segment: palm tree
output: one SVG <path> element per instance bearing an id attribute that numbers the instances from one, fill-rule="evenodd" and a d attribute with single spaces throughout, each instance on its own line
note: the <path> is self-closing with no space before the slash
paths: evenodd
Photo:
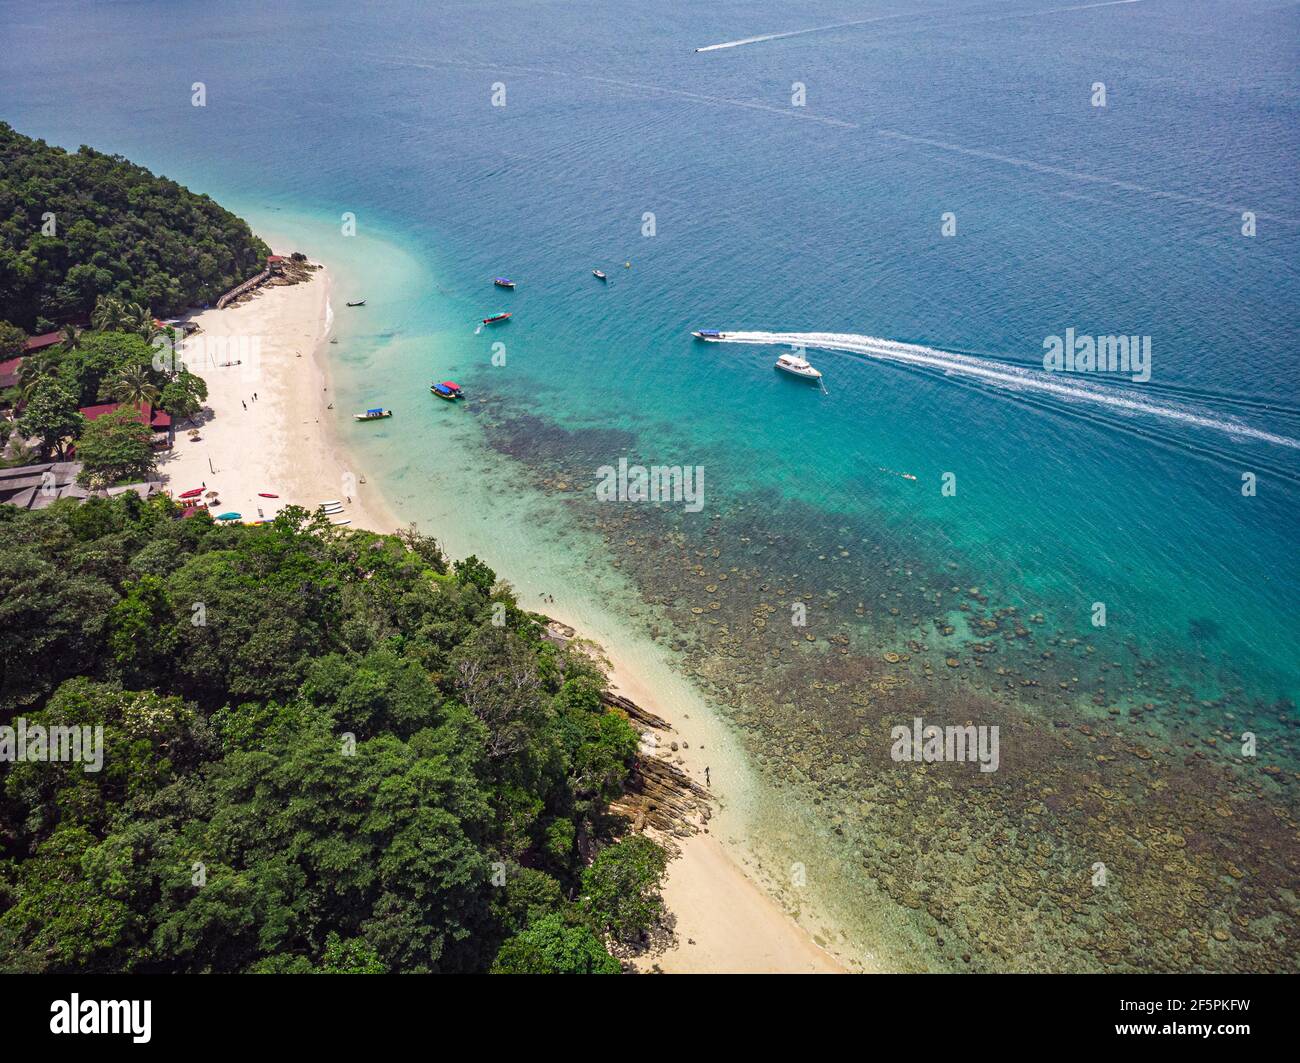
<path id="1" fill-rule="evenodd" d="M 126 320 L 126 309 L 121 300 L 108 296 L 99 296 L 91 316 L 92 327 L 102 331 L 118 331 Z"/>
<path id="2" fill-rule="evenodd" d="M 135 303 L 131 303 L 126 306 L 127 323 L 126 330 L 141 336 L 147 342 L 151 342 L 157 336 L 160 331 L 155 324 L 153 314 L 149 308 Z"/>
<path id="3" fill-rule="evenodd" d="M 63 326 L 62 335 L 61 348 L 66 351 L 76 351 L 80 346 L 80 334 L 75 325 L 70 324 Z"/>
<path id="4" fill-rule="evenodd" d="M 158 398 L 159 390 L 151 381 L 147 366 L 137 364 L 128 366 L 120 370 L 113 382 L 110 391 L 113 396 L 121 402 L 140 407 L 146 404 L 152 405 Z"/>
<path id="5" fill-rule="evenodd" d="M 51 347 L 23 358 L 18 374 L 19 397 L 21 401 L 26 402 L 30 399 L 37 386 L 42 380 L 56 372 L 61 361 L 60 355 L 56 348 Z"/>

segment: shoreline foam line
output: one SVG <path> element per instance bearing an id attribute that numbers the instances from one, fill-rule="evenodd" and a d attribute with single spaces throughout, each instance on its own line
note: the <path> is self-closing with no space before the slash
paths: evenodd
<path id="1" fill-rule="evenodd" d="M 1129 413 L 1143 414 L 1292 449 L 1300 449 L 1300 440 L 1186 409 L 1131 397 L 1127 392 L 1101 384 L 1079 380 L 1069 384 L 1058 381 L 1046 372 L 958 354 L 940 349 L 856 334 L 824 333 L 787 333 L 756 331 L 733 331 L 723 329 L 721 338 L 708 338 L 709 342 L 791 346 L 843 352 L 975 378 L 1016 391 L 1035 391 L 1049 393 L 1071 402 L 1085 401 Z"/>

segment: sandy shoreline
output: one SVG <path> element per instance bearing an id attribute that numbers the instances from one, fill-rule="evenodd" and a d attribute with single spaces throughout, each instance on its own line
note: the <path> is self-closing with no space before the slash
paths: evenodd
<path id="1" fill-rule="evenodd" d="M 159 461 L 160 477 L 175 495 L 198 487 L 219 492 L 212 513 L 239 512 L 243 521 L 271 520 L 284 505 L 296 504 L 312 510 L 324 501 L 339 500 L 344 511 L 332 519 L 385 534 L 402 526 L 373 485 L 362 482 L 332 427 L 356 411 L 331 410 L 332 392 L 327 357 L 332 314 L 329 273 L 319 268 L 308 282 L 264 288 L 243 305 L 202 312 L 193 318 L 203 331 L 186 344 L 191 368 L 206 380 L 209 392 L 197 439 L 190 439 L 188 424 L 178 425 L 174 450 Z M 680 844 L 682 854 L 671 862 L 663 896 L 676 921 L 676 942 L 668 950 L 642 958 L 637 967 L 675 973 L 841 972 L 845 970 L 745 871 L 716 836 L 703 832 Z M 661 698 L 615 650 L 606 649 L 614 688 L 681 729 L 682 720 L 669 699 Z M 686 766 L 693 776 L 703 775 L 696 754 Z"/>
<path id="2" fill-rule="evenodd" d="M 398 526 L 377 493 L 352 470 L 347 453 L 335 442 L 330 426 L 340 415 L 328 407 L 332 400 L 323 352 L 331 317 L 329 273 L 321 268 L 306 283 L 265 287 L 248 302 L 221 310 L 209 309 L 191 318 L 202 330 L 186 342 L 184 355 L 193 371 L 205 379 L 209 392 L 197 440 L 189 436 L 190 425 L 178 424 L 173 451 L 158 462 L 161 477 L 175 496 L 198 487 L 219 492 L 211 513 L 237 512 L 245 523 L 272 519 L 284 505 L 295 504 L 313 510 L 324 501 L 339 501 L 343 511 L 332 519 L 358 527 L 391 532 Z"/>

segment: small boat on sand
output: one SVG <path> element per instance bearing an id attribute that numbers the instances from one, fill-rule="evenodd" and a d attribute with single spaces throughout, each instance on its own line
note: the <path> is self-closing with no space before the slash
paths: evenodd
<path id="1" fill-rule="evenodd" d="M 343 504 L 338 500 L 329 500 L 319 504 L 320 507 L 325 508 L 337 506 L 341 506 Z"/>
<path id="2" fill-rule="evenodd" d="M 342 520 L 334 521 L 332 523 L 333 526 L 339 526 L 348 525 L 351 523 L 351 519 L 346 519 Z"/>
<path id="3" fill-rule="evenodd" d="M 273 493 L 259 492 L 259 497 L 270 498 L 274 499 L 279 497 L 278 495 Z"/>
<path id="4" fill-rule="evenodd" d="M 509 312 L 499 312 L 481 320 L 484 325 L 492 324 L 505 321 L 513 315 Z"/>
<path id="5" fill-rule="evenodd" d="M 598 269 L 593 269 L 592 272 L 593 276 L 602 281 L 606 281 L 607 277 L 606 273 Z"/>
<path id="6" fill-rule="evenodd" d="M 361 421 L 368 421 L 388 418 L 393 416 L 393 411 L 380 408 L 368 409 L 363 413 L 354 414 L 354 419 Z"/>
<path id="7" fill-rule="evenodd" d="M 494 279 L 494 285 L 507 289 L 514 289 L 516 285 L 514 281 L 505 277 L 498 277 Z"/>
<path id="8" fill-rule="evenodd" d="M 364 307 L 367 301 L 363 299 L 358 301 L 350 301 L 345 304 L 349 307 Z"/>
<path id="9" fill-rule="evenodd" d="M 703 340 L 718 340 L 724 338 L 725 334 L 718 330 L 708 329 L 701 329 L 691 333 L 695 338 Z"/>
<path id="10" fill-rule="evenodd" d="M 804 358 L 795 354 L 782 354 L 774 365 L 775 369 L 779 370 L 806 380 L 819 381 L 823 375 Z"/>

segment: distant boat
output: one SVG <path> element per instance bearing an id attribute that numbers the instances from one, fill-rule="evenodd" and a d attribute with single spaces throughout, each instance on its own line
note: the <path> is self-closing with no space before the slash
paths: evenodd
<path id="1" fill-rule="evenodd" d="M 605 281 L 607 280 L 607 275 L 602 271 L 598 269 L 593 269 L 592 273 L 598 280 Z"/>
<path id="2" fill-rule="evenodd" d="M 719 330 L 707 329 L 702 329 L 691 333 L 695 338 L 703 340 L 719 340 L 723 338 L 725 334 Z"/>
<path id="3" fill-rule="evenodd" d="M 803 357 L 793 354 L 782 354 L 773 367 L 776 369 L 804 379 L 818 381 L 822 376 L 821 372 L 816 369 Z"/>
<path id="4" fill-rule="evenodd" d="M 340 526 L 347 525 L 351 523 L 351 519 L 346 519 L 342 520 L 334 521 L 332 523 L 333 526 Z"/>
<path id="5" fill-rule="evenodd" d="M 270 498 L 277 498 L 280 497 L 276 494 L 263 492 L 259 492 L 259 497 Z"/>
<path id="6" fill-rule="evenodd" d="M 338 506 L 342 504 L 339 500 L 329 500 L 318 504 L 323 508 Z"/>
<path id="7" fill-rule="evenodd" d="M 380 408 L 377 408 L 368 410 L 364 413 L 354 414 L 354 419 L 361 421 L 375 420 L 388 418 L 393 415 L 393 411 Z"/>
<path id="8" fill-rule="evenodd" d="M 364 299 L 358 301 L 350 301 L 345 304 L 349 307 L 361 307 L 366 304 L 366 300 Z"/>
<path id="9" fill-rule="evenodd" d="M 510 318 L 513 314 L 509 312 L 499 312 L 481 320 L 484 325 L 502 322 Z"/>
<path id="10" fill-rule="evenodd" d="M 498 277 L 494 279 L 494 284 L 499 287 L 509 289 L 514 289 L 516 285 L 514 281 L 504 277 Z"/>

